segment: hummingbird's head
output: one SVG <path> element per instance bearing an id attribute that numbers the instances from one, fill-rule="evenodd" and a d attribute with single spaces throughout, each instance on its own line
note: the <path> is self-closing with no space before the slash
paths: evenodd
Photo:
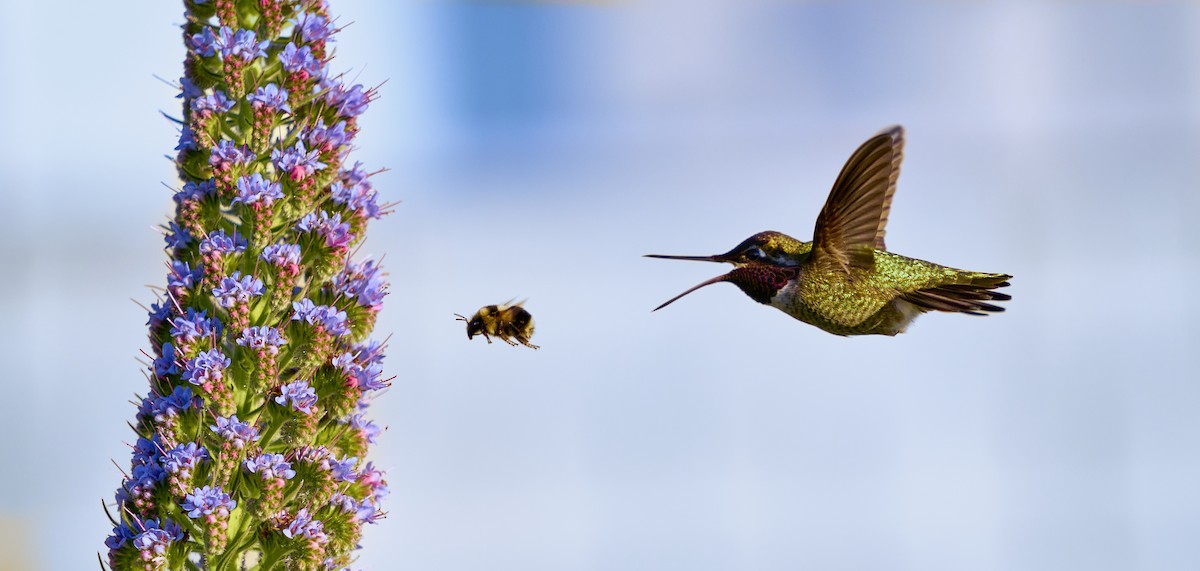
<path id="1" fill-rule="evenodd" d="M 764 231 L 749 237 L 729 252 L 708 256 L 645 255 L 653 258 L 732 263 L 735 267 L 729 273 L 712 278 L 689 289 L 657 307 L 655 311 L 698 289 L 716 283 L 728 281 L 736 285 L 751 298 L 760 303 L 768 304 L 774 295 L 799 274 L 799 266 L 809 251 L 802 246 L 810 246 L 782 233 L 771 231 Z"/>

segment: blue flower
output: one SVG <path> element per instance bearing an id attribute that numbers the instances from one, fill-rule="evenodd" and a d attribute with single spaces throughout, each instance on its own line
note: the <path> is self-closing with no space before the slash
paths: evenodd
<path id="1" fill-rule="evenodd" d="M 224 92 L 216 89 L 213 93 L 200 97 L 191 100 L 191 109 L 202 116 L 207 116 L 217 113 L 224 113 L 230 111 L 236 103 L 227 97 Z"/>
<path id="2" fill-rule="evenodd" d="M 310 415 L 312 411 L 311 407 L 316 404 L 317 398 L 316 393 L 306 381 L 299 380 L 281 386 L 281 394 L 274 399 L 277 404 L 289 406 L 294 410 Z"/>
<path id="3" fill-rule="evenodd" d="M 258 297 L 262 295 L 265 289 L 262 280 L 250 275 L 242 276 L 238 270 L 231 275 L 222 279 L 219 285 L 213 288 L 212 293 L 221 307 L 230 308 L 240 303 L 247 303 L 253 297 Z"/>
<path id="4" fill-rule="evenodd" d="M 310 232 L 315 233 L 323 237 L 326 246 L 332 248 L 339 248 L 347 245 L 354 239 L 354 235 L 349 232 L 351 225 L 347 222 L 342 222 L 340 213 L 331 214 L 323 209 L 319 215 L 313 212 L 306 215 L 296 224 L 295 229 L 302 232 Z"/>
<path id="5" fill-rule="evenodd" d="M 207 383 L 220 381 L 224 376 L 224 370 L 231 364 L 231 360 L 218 349 L 212 349 L 201 353 L 196 357 L 187 362 L 181 378 L 195 385 L 203 385 Z"/>
<path id="6" fill-rule="evenodd" d="M 131 462 L 133 466 L 156 464 L 161 457 L 162 451 L 162 443 L 157 433 L 155 433 L 152 438 L 139 437 L 133 448 L 133 454 Z"/>
<path id="7" fill-rule="evenodd" d="M 195 469 L 203 461 L 209 458 L 208 452 L 201 446 L 194 442 L 189 442 L 177 446 L 165 454 L 162 465 L 166 472 L 180 475 L 185 478 L 190 478 Z"/>
<path id="8" fill-rule="evenodd" d="M 194 132 L 190 126 L 185 124 L 181 129 L 177 145 L 174 150 L 178 151 L 191 150 L 198 148 L 194 135 Z"/>
<path id="9" fill-rule="evenodd" d="M 347 121 L 338 121 L 333 127 L 326 127 L 324 120 L 319 120 L 316 125 L 309 130 L 305 138 L 313 148 L 321 150 L 323 152 L 329 152 L 342 146 L 349 142 L 350 137 L 346 132 Z"/>
<path id="10" fill-rule="evenodd" d="M 151 330 L 156 330 L 170 315 L 170 306 L 164 303 L 154 302 L 148 312 L 148 320 L 146 324 Z"/>
<path id="11" fill-rule="evenodd" d="M 168 418 L 176 416 L 180 413 L 194 407 L 199 407 L 201 402 L 200 397 L 195 397 L 189 387 L 183 385 L 175 387 L 171 394 L 158 397 L 153 402 L 150 411 L 156 422 L 163 422 Z"/>
<path id="12" fill-rule="evenodd" d="M 318 520 L 314 520 L 309 513 L 307 508 L 301 508 L 290 524 L 285 527 L 282 531 L 283 535 L 289 538 L 301 537 L 315 540 L 319 543 L 324 543 L 328 539 L 323 529 L 323 523 Z"/>
<path id="13" fill-rule="evenodd" d="M 202 279 L 203 275 L 203 269 L 199 267 L 193 270 L 187 262 L 179 260 L 174 260 L 171 265 L 171 274 L 168 278 L 168 285 L 173 288 L 191 289 L 198 280 Z"/>
<path id="14" fill-rule="evenodd" d="M 299 181 L 306 179 L 317 171 L 324 169 L 327 165 L 319 161 L 320 152 L 316 150 L 307 153 L 302 141 L 298 141 L 294 146 L 285 150 L 276 149 L 272 151 L 271 160 L 278 170 L 285 172 L 294 180 Z"/>
<path id="15" fill-rule="evenodd" d="M 231 167 L 233 165 L 243 165 L 252 162 L 257 158 L 247 145 L 237 145 L 233 141 L 226 139 L 222 139 L 213 149 L 209 161 L 210 166 L 217 169 L 223 169 Z"/>
<path id="16" fill-rule="evenodd" d="M 287 267 L 300 264 L 301 258 L 301 250 L 298 244 L 277 243 L 265 247 L 260 255 L 261 259 L 277 267 Z"/>
<path id="17" fill-rule="evenodd" d="M 167 247 L 172 249 L 183 248 L 187 246 L 192 241 L 192 237 L 189 231 L 172 220 L 167 227 L 167 232 L 164 237 Z"/>
<path id="18" fill-rule="evenodd" d="M 213 33 L 211 28 L 206 27 L 200 32 L 190 36 L 190 48 L 199 55 L 205 57 L 209 57 L 214 56 L 217 50 L 217 39 Z"/>
<path id="19" fill-rule="evenodd" d="M 280 89 L 275 83 L 270 83 L 257 89 L 252 93 L 247 96 L 247 101 L 251 103 L 252 107 L 256 109 L 264 108 L 274 110 L 278 109 L 287 112 L 292 111 L 287 104 L 288 98 L 288 92 Z"/>
<path id="20" fill-rule="evenodd" d="M 364 413 L 356 413 L 349 418 L 348 424 L 362 435 L 366 439 L 369 444 L 376 444 L 376 439 L 382 432 L 382 428 L 370 420 L 366 418 Z"/>
<path id="21" fill-rule="evenodd" d="M 214 335 L 219 334 L 221 328 L 220 323 L 216 318 L 207 318 L 204 309 L 198 312 L 194 309 L 188 308 L 186 316 L 174 318 L 171 322 L 173 326 L 170 333 L 176 343 L 182 342 L 187 343 Z"/>
<path id="22" fill-rule="evenodd" d="M 240 29 L 230 37 L 221 41 L 222 55 L 225 60 L 233 57 L 237 57 L 247 62 L 257 58 L 266 56 L 266 49 L 270 42 L 266 40 L 259 42 L 254 31 L 247 29 Z M 221 35 L 224 39 L 229 29 L 222 26 Z"/>
<path id="23" fill-rule="evenodd" d="M 371 308 L 381 305 L 383 297 L 387 295 L 388 283 L 384 279 L 377 263 L 373 260 L 366 260 L 361 262 L 347 264 L 346 268 L 335 276 L 332 284 L 335 291 L 349 297 L 355 298 L 361 306 Z"/>
<path id="24" fill-rule="evenodd" d="M 378 193 L 369 182 L 365 181 L 351 185 L 338 181 L 334 181 L 330 188 L 334 203 L 346 205 L 350 210 L 357 211 L 365 218 L 378 218 L 382 217 L 382 211 L 377 202 Z"/>
<path id="25" fill-rule="evenodd" d="M 105 545 L 111 550 L 117 550 L 127 542 L 135 538 L 137 534 L 130 526 L 123 521 L 114 526 L 112 533 L 105 541 Z"/>
<path id="26" fill-rule="evenodd" d="M 153 563 L 157 565 L 162 565 L 166 563 L 166 550 L 172 542 L 183 539 L 184 535 L 181 526 L 168 519 L 164 519 L 164 523 L 161 527 L 156 519 L 151 518 L 142 522 L 143 531 L 133 538 L 133 546 L 141 553 L 140 558 L 148 564 Z"/>
<path id="27" fill-rule="evenodd" d="M 203 95 L 203 90 L 198 87 L 189 77 L 185 76 L 179 78 L 180 93 L 176 95 L 177 98 L 190 99 L 194 99 Z"/>
<path id="28" fill-rule="evenodd" d="M 169 375 L 173 375 L 179 372 L 174 345 L 169 341 L 162 344 L 160 356 L 154 359 L 153 364 L 155 375 L 159 378 L 164 378 Z"/>
<path id="29" fill-rule="evenodd" d="M 309 43 L 314 43 L 324 41 L 330 38 L 332 31 L 326 18 L 317 14 L 303 13 L 292 20 L 296 25 L 304 42 Z"/>
<path id="30" fill-rule="evenodd" d="M 331 306 L 323 305 L 317 306 L 310 300 L 306 298 L 298 302 L 293 302 L 294 313 L 291 320 L 305 322 L 311 325 L 320 325 L 327 331 L 335 335 L 346 335 L 349 331 L 346 312 Z"/>
<path id="31" fill-rule="evenodd" d="M 307 45 L 299 48 L 293 42 L 289 42 L 284 48 L 279 56 L 283 69 L 290 73 L 305 72 L 309 77 L 324 77 L 324 64 L 313 56 L 311 48 Z"/>
<path id="32" fill-rule="evenodd" d="M 372 98 L 371 92 L 366 92 L 361 84 L 357 84 L 347 89 L 339 82 L 323 86 L 326 90 L 325 100 L 331 108 L 335 110 L 337 115 L 350 118 L 359 116 L 366 111 Z"/>
<path id="33" fill-rule="evenodd" d="M 364 391 L 380 390 L 389 386 L 391 382 L 384 380 L 382 366 L 377 364 L 373 364 L 366 367 L 360 367 L 355 373 L 355 377 L 357 386 Z"/>
<path id="34" fill-rule="evenodd" d="M 234 448 L 241 449 L 249 442 L 258 441 L 261 437 L 256 427 L 248 422 L 243 421 L 239 421 L 237 415 L 235 414 L 227 418 L 218 416 L 215 421 L 216 425 L 210 425 L 210 429 L 224 439 L 232 444 Z"/>
<path id="35" fill-rule="evenodd" d="M 184 184 L 182 188 L 174 195 L 174 199 L 177 204 L 181 204 L 190 201 L 197 200 L 201 200 L 216 193 L 216 187 L 214 179 L 209 179 L 198 183 L 190 181 Z"/>
<path id="36" fill-rule="evenodd" d="M 262 204 L 269 207 L 276 201 L 284 197 L 280 182 L 270 182 L 257 172 L 248 176 L 240 176 L 237 182 L 238 194 L 231 202 L 231 204 L 242 203 L 247 205 Z"/>
<path id="37" fill-rule="evenodd" d="M 279 477 L 286 479 L 292 479 L 296 474 L 291 465 L 282 454 L 272 453 L 264 453 L 254 458 L 245 460 L 243 464 L 247 471 L 258 474 L 265 480 L 273 479 Z"/>
<path id="38" fill-rule="evenodd" d="M 220 254 L 239 253 L 245 250 L 247 246 L 247 241 L 236 232 L 232 237 L 228 235 L 222 230 L 218 230 L 208 235 L 199 245 L 199 250 L 201 254 Z"/>
<path id="39" fill-rule="evenodd" d="M 347 456 L 340 460 L 331 459 L 329 463 L 330 471 L 334 481 L 355 482 L 358 477 L 354 470 L 356 464 L 359 458 Z"/>
<path id="40" fill-rule="evenodd" d="M 221 518 L 228 516 L 229 512 L 236 507 L 237 502 L 231 499 L 229 495 L 219 487 L 204 486 L 196 489 L 193 493 L 188 494 L 183 502 L 182 507 L 190 518 L 198 518 L 204 515 L 215 515 Z"/>
<path id="41" fill-rule="evenodd" d="M 236 339 L 236 344 L 257 350 L 265 350 L 272 354 L 277 354 L 281 346 L 288 342 L 284 339 L 278 329 L 270 326 L 253 326 L 245 329 L 241 336 Z"/>

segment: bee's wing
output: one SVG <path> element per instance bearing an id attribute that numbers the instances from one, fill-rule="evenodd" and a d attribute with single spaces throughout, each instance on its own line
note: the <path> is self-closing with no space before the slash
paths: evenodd
<path id="1" fill-rule="evenodd" d="M 904 136 L 903 128 L 897 125 L 886 129 L 865 142 L 854 152 L 842 169 L 816 222 L 812 252 L 814 263 L 823 264 L 848 272 L 852 266 L 872 266 L 874 257 L 871 249 L 885 250 L 884 234 L 903 154 Z"/>

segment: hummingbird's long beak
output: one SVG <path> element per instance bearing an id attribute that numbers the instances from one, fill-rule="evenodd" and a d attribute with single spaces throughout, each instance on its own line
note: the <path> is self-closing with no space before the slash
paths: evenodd
<path id="1" fill-rule="evenodd" d="M 660 255 L 654 254 L 648 254 L 643 257 L 666 259 L 683 260 L 696 261 L 724 262 L 723 255 L 699 256 Z"/>
<path id="2" fill-rule="evenodd" d="M 728 280 L 731 274 L 724 274 L 705 281 L 687 290 L 665 302 L 651 311 L 656 311 L 693 292 L 703 287 Z M 669 257 L 672 259 L 695 259 L 709 261 L 720 261 L 718 260 L 710 260 L 706 257 Z"/>

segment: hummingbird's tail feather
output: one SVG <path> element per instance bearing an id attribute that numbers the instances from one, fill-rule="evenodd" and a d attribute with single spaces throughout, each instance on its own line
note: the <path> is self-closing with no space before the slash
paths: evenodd
<path id="1" fill-rule="evenodd" d="M 963 282 L 943 284 L 901 294 L 901 298 L 923 309 L 951 312 L 959 312 L 974 315 L 984 315 L 988 312 L 1003 312 L 1004 308 L 987 302 L 1011 300 L 1011 296 L 993 290 L 1010 285 L 1008 281 L 1012 276 L 1003 274 L 968 274 Z"/>

